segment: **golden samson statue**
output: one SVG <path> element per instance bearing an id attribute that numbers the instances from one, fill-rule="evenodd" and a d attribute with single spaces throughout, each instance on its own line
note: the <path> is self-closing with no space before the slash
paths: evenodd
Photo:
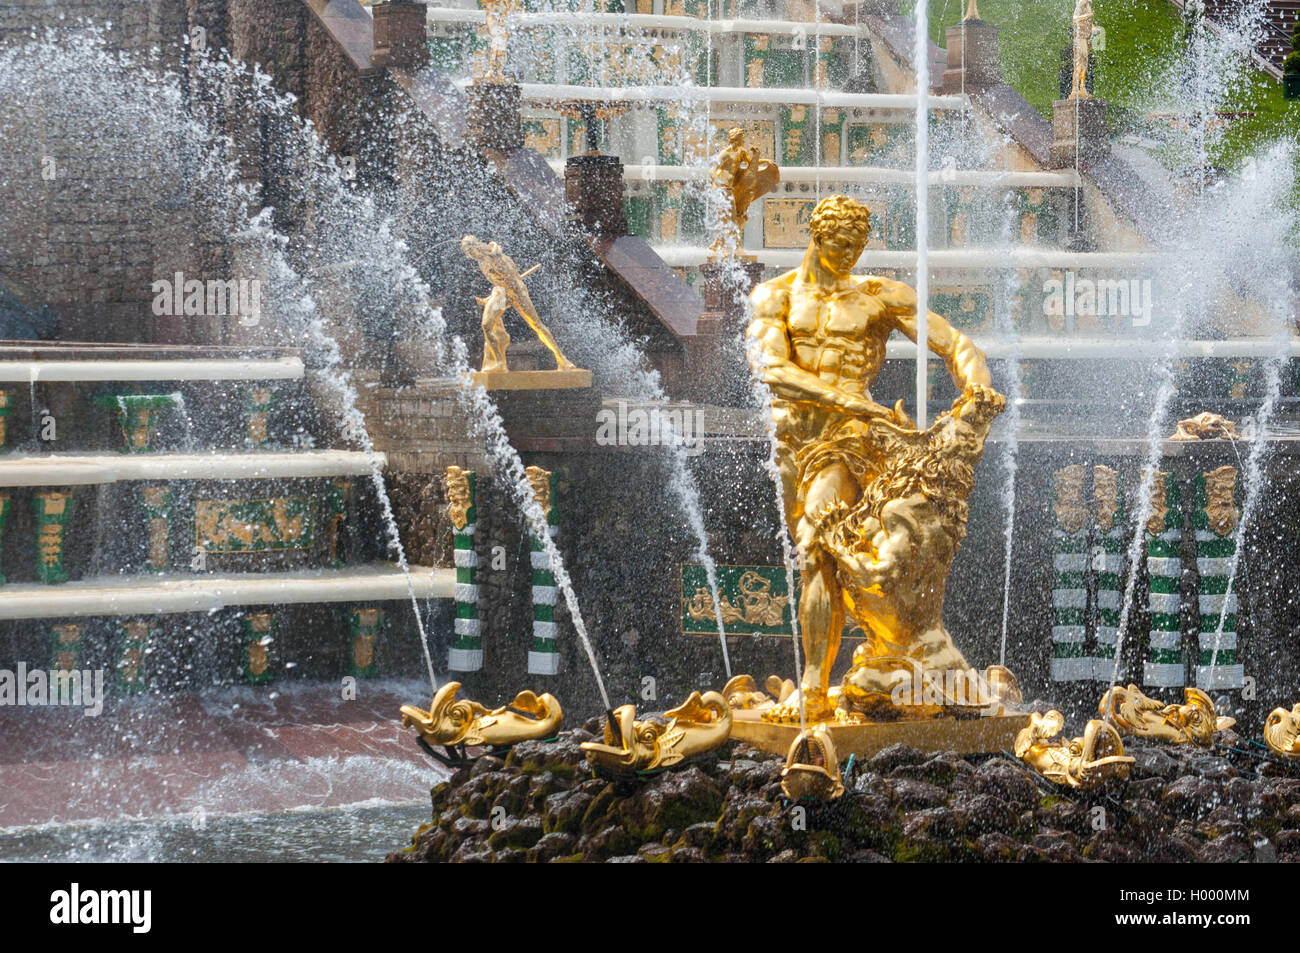
<path id="1" fill-rule="evenodd" d="M 947 572 L 963 538 L 974 471 L 992 420 L 1004 409 L 1006 399 L 993 390 L 984 353 L 939 315 L 929 313 L 927 344 L 943 360 L 961 395 L 927 430 L 917 430 L 899 404 L 892 410 L 874 401 L 870 390 L 883 363 L 887 338 L 896 331 L 917 340 L 917 298 L 914 289 L 887 278 L 851 274 L 870 234 L 870 213 L 861 203 L 841 195 L 820 201 L 810 222 L 811 241 L 800 267 L 758 286 L 752 294 L 751 360 L 771 391 L 785 513 L 801 559 L 802 577 L 798 616 L 806 662 L 799 694 L 768 710 L 769 720 L 798 721 L 802 704 L 808 722 L 835 719 L 854 722 L 868 715 L 930 715 L 962 708 L 997 713 L 1003 700 L 1020 700 L 1013 676 L 1003 668 L 973 672 L 941 622 Z M 847 613 L 868 633 L 840 687 L 829 686 Z"/>

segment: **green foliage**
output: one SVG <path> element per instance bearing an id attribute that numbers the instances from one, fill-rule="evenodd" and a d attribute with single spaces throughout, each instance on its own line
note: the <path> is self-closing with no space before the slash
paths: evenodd
<path id="1" fill-rule="evenodd" d="M 1300 73 L 1300 50 L 1296 50 L 1288 54 L 1284 60 L 1283 71 L 1287 74 L 1293 74 Z"/>
<path id="2" fill-rule="evenodd" d="M 1160 72 L 1183 47 L 1185 27 L 1177 8 L 1166 0 L 1094 0 L 1095 23 L 1106 31 L 1105 50 L 1096 50 L 1095 94 L 1108 102 L 1108 123 L 1116 132 L 1140 131 L 1146 123 L 1149 93 Z M 1059 93 L 1059 49 L 1070 45 L 1072 4 L 1028 3 L 1023 0 L 980 0 L 981 18 L 999 26 L 1000 65 L 1004 80 L 1047 118 Z M 1235 171 L 1278 139 L 1294 139 L 1300 107 L 1284 98 L 1281 84 L 1261 70 L 1255 70 L 1224 109 L 1241 114 L 1231 121 L 1209 159 L 1215 166 Z M 958 23 L 966 5 L 948 0 L 929 0 L 931 35 L 937 44 L 946 45 L 946 27 Z M 1186 158 L 1175 149 L 1155 157 L 1176 169 L 1186 165 Z M 914 0 L 902 0 L 902 13 L 910 15 L 914 9 Z M 1300 173 L 1293 204 L 1300 208 Z"/>

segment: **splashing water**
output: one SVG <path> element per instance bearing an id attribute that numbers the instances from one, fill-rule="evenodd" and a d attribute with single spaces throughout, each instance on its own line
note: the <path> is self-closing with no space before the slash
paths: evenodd
<path id="1" fill-rule="evenodd" d="M 1207 297 L 1230 287 L 1271 288 L 1287 266 L 1285 237 L 1292 221 L 1287 202 L 1293 179 L 1293 146 L 1280 142 L 1267 153 L 1254 180 L 1220 184 L 1204 192 L 1188 214 L 1196 220 L 1216 221 L 1217 228 L 1208 232 L 1188 226 L 1171 233 L 1184 236 L 1182 247 L 1176 247 L 1163 263 L 1162 287 L 1200 290 L 1190 301 L 1183 293 L 1172 299 L 1174 319 L 1165 339 L 1172 345 L 1181 339 L 1190 317 L 1201 314 Z M 1116 685 L 1133 605 L 1146 523 L 1154 511 L 1152 495 L 1168 428 L 1165 420 L 1176 389 L 1176 369 L 1173 360 L 1164 357 L 1156 367 L 1158 386 L 1149 425 L 1147 447 L 1138 489 L 1136 521 L 1127 552 L 1129 570 L 1121 604 L 1115 660 L 1110 682 Z M 1265 294 L 1264 302 L 1278 354 L 1266 371 L 1266 395 L 1259 414 L 1259 424 L 1247 467 L 1247 500 L 1252 518 L 1262 492 L 1262 464 L 1267 448 L 1262 433 L 1276 411 L 1280 398 L 1281 365 L 1289 356 L 1289 337 L 1281 318 L 1284 302 L 1279 293 Z M 1219 619 L 1216 636 L 1216 656 L 1226 617 L 1226 609 Z M 1236 556 L 1231 569 L 1236 571 Z"/>
<path id="2" fill-rule="evenodd" d="M 1009 313 L 1000 310 L 999 330 L 1014 342 L 1012 351 L 1006 361 L 1007 382 L 1009 391 L 1007 411 L 1005 415 L 1006 444 L 1003 453 L 1003 463 L 1005 483 L 1003 494 L 1004 520 L 1004 539 L 1003 596 L 999 658 L 999 665 L 1005 665 L 1009 629 L 1014 533 L 1016 521 L 1016 485 L 1018 470 L 1019 438 L 1022 422 L 1020 403 L 1023 383 L 1021 368 L 1020 337 L 1011 323 Z M 1004 300 L 1011 300 L 1019 291 L 1022 281 L 1013 273 L 1009 273 L 1004 280 Z"/>
<path id="3" fill-rule="evenodd" d="M 558 588 L 563 595 L 572 623 L 587 654 L 605 709 L 609 710 L 611 706 L 595 652 L 590 642 L 573 587 L 560 553 L 549 531 L 546 515 L 534 495 L 521 459 L 509 441 L 503 421 L 493 401 L 481 385 L 471 384 L 472 372 L 467 365 L 461 365 L 458 376 L 462 382 L 460 393 L 477 414 L 474 423 L 484 436 L 488 450 L 497 466 L 498 471 L 509 486 L 533 534 L 537 538 L 546 554 Z M 435 320 L 441 321 L 441 311 L 434 311 Z"/>
<path id="4" fill-rule="evenodd" d="M 755 339 L 746 338 L 747 354 L 751 371 L 752 390 L 766 429 L 769 452 L 763 457 L 763 464 L 773 487 L 778 517 L 776 532 L 782 551 L 790 612 L 796 683 L 802 686 L 803 666 L 795 573 L 798 567 L 798 561 L 794 545 L 790 535 L 783 483 L 778 461 L 778 442 L 775 420 L 772 413 L 772 394 L 759 368 L 767 365 L 767 358 Z M 806 703 L 802 687 L 799 692 L 801 730 L 807 730 Z M 745 302 L 747 323 L 753 319 L 753 304 L 747 298 Z"/>
<path id="5" fill-rule="evenodd" d="M 267 278 L 276 291 L 275 334 L 291 341 L 306 341 L 309 352 L 324 359 L 326 370 L 319 380 L 337 399 L 345 435 L 361 444 L 368 459 L 388 542 L 404 577 L 433 687 L 437 687 L 420 609 L 379 465 L 336 341 L 316 307 L 306 274 L 308 259 L 338 251 L 327 239 L 296 245 L 272 224 L 277 210 L 263 205 L 261 184 L 241 179 L 241 158 L 235 142 L 221 131 L 238 108 L 281 127 L 285 148 L 298 163 L 293 183 L 298 192 L 286 196 L 286 206 L 309 197 L 319 203 L 319 215 L 340 225 L 330 236 L 350 234 L 350 226 L 374 212 L 349 192 L 341 172 L 312 131 L 294 116 L 292 98 L 274 92 L 269 77 L 254 68 L 214 54 L 193 54 L 187 77 L 106 49 L 103 31 L 88 27 L 76 33 L 58 33 L 0 50 L 0 124 L 15 146 L 37 148 L 27 140 L 51 117 L 83 129 L 95 129 L 101 142 L 111 142 L 143 170 L 160 193 L 186 201 L 164 203 L 162 214 L 180 223 L 230 237 L 233 246 L 256 255 L 268 270 Z M 15 197 L 16 211 L 37 200 L 19 181 L 24 169 L 0 161 L 0 187 Z M 112 199 L 117 180 L 86 179 L 90 199 L 97 189 L 107 189 L 104 200 Z"/>

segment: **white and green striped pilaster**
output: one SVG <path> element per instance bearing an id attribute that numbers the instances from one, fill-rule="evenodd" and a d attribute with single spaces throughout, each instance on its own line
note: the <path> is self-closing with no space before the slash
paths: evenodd
<path id="1" fill-rule="evenodd" d="M 1144 685 L 1154 687 L 1183 687 L 1186 681 L 1186 669 L 1180 620 L 1183 522 L 1180 491 L 1177 481 L 1166 472 L 1156 472 L 1152 489 L 1152 514 L 1145 527 L 1147 564 L 1150 586 L 1148 606 L 1151 618 L 1149 659 L 1144 666 Z"/>
<path id="2" fill-rule="evenodd" d="M 1197 544 L 1197 564 L 1199 579 L 1199 656 L 1196 671 L 1196 686 L 1205 691 L 1220 689 L 1239 689 L 1243 686 L 1244 672 L 1238 652 L 1237 623 L 1237 591 L 1229 592 L 1232 564 L 1236 556 L 1240 526 L 1238 503 L 1238 471 L 1230 465 L 1199 475 L 1194 480 L 1195 503 L 1193 522 Z M 1221 616 L 1224 621 L 1222 633 L 1217 632 Z"/>
<path id="3" fill-rule="evenodd" d="M 558 598 L 558 589 L 549 557 L 544 548 L 543 541 L 534 534 L 531 539 L 530 554 L 532 575 L 533 637 L 528 657 L 528 673 L 542 675 L 557 675 L 559 670 L 559 656 L 557 650 L 557 630 L 554 614 Z M 548 533 L 554 542 L 558 531 L 555 474 L 536 467 L 528 467 L 528 471 L 537 501 L 545 513 Z"/>
<path id="4" fill-rule="evenodd" d="M 1074 464 L 1054 473 L 1053 542 L 1054 572 L 1052 594 L 1053 622 L 1051 632 L 1052 651 L 1051 678 L 1057 682 L 1088 680 L 1093 677 L 1093 660 L 1088 654 L 1086 639 L 1086 622 L 1088 551 L 1088 512 L 1083 498 L 1086 469 L 1082 464 Z"/>
<path id="5" fill-rule="evenodd" d="M 477 515 L 476 509 L 477 497 L 476 473 L 449 466 L 446 482 L 453 526 L 454 561 L 456 576 L 454 595 L 455 599 L 454 640 L 448 652 L 448 669 L 455 672 L 473 672 L 483 668 L 483 654 L 479 613 L 477 576 L 478 560 L 475 542 Z M 458 505 L 465 509 L 458 513 Z"/>
<path id="6" fill-rule="evenodd" d="M 1094 521 L 1096 529 L 1093 546 L 1093 569 L 1096 574 L 1098 608 L 1093 679 L 1109 685 L 1116 673 L 1115 657 L 1118 643 L 1121 606 L 1121 561 L 1126 522 L 1125 498 L 1119 472 L 1103 465 L 1097 465 L 1093 472 Z"/>

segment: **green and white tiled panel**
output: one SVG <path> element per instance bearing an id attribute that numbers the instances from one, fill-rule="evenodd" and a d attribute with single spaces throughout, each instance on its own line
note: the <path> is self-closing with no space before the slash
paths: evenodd
<path id="1" fill-rule="evenodd" d="M 532 632 L 533 638 L 528 657 L 528 670 L 530 674 L 553 675 L 558 674 L 557 629 L 554 619 L 554 610 L 558 600 L 558 591 L 549 557 L 538 540 L 533 539 L 530 555 L 532 570 L 532 595 L 533 613 Z M 552 525 L 547 528 L 553 540 L 556 534 L 557 527 Z"/>
<path id="2" fill-rule="evenodd" d="M 1180 621 L 1182 561 L 1181 553 L 1182 539 L 1181 517 L 1176 524 L 1157 535 L 1147 535 L 1147 563 L 1150 586 L 1148 606 L 1151 617 L 1150 656 L 1144 667 L 1144 684 L 1155 687 L 1182 687 L 1187 679 Z M 1172 509 L 1166 519 L 1166 526 L 1176 516 Z M 1176 505 L 1176 488 L 1171 485 L 1170 490 Z"/>
<path id="3" fill-rule="evenodd" d="M 795 33 L 789 36 L 778 36 L 763 34 L 745 34 L 743 38 L 743 85 L 749 88 L 839 88 L 847 81 L 849 58 L 833 37 L 817 37 L 802 33 Z"/>
<path id="4" fill-rule="evenodd" d="M 1085 616 L 1087 604 L 1086 574 L 1087 570 L 1086 532 L 1069 534 L 1059 529 L 1053 529 L 1055 574 L 1052 593 L 1053 621 L 1051 632 L 1052 649 L 1051 674 L 1052 681 L 1071 681 L 1088 680 L 1093 677 L 1094 661 L 1087 649 Z"/>
<path id="5" fill-rule="evenodd" d="M 1115 662 L 1119 635 L 1119 620 L 1121 608 L 1121 594 L 1116 588 L 1103 588 L 1099 586 L 1097 594 L 1098 620 L 1095 639 L 1096 643 L 1093 678 L 1097 682 L 1110 684 L 1117 674 Z"/>
<path id="6" fill-rule="evenodd" d="M 1196 672 L 1197 687 L 1206 690 L 1243 688 L 1244 668 L 1237 657 L 1238 644 L 1236 628 L 1237 597 L 1235 593 L 1206 595 L 1204 589 L 1205 578 L 1202 578 L 1202 593 L 1200 597 L 1200 609 L 1201 631 L 1199 635 L 1199 657 Z M 1218 622 L 1226 601 L 1227 610 L 1222 633 L 1218 633 Z"/>
<path id="7" fill-rule="evenodd" d="M 1196 571 L 1200 578 L 1200 619 L 1199 656 L 1196 666 L 1196 687 L 1205 690 L 1243 688 L 1244 673 L 1236 636 L 1236 614 L 1238 599 L 1230 586 L 1238 558 L 1238 537 L 1242 531 L 1239 506 L 1240 483 L 1238 470 L 1222 466 L 1215 471 L 1197 475 L 1193 484 L 1195 504 L 1192 514 L 1192 523 L 1196 531 Z M 1210 503 L 1210 482 L 1214 483 L 1214 502 Z M 1210 516 L 1210 511 L 1224 523 L 1217 524 Z"/>
<path id="8" fill-rule="evenodd" d="M 1097 591 L 1096 655 L 1094 673 L 1094 681 L 1109 684 L 1117 678 L 1116 654 L 1118 645 L 1122 595 L 1121 588 L 1122 551 L 1128 531 L 1123 480 L 1118 472 L 1104 466 L 1093 468 L 1095 533 L 1092 551 L 1092 570 L 1095 575 Z M 1106 491 L 1113 487 L 1114 512 L 1104 521 L 1100 500 L 1109 496 Z M 1103 529 L 1103 522 L 1110 524 Z"/>
<path id="9" fill-rule="evenodd" d="M 456 577 L 454 596 L 455 601 L 454 640 L 448 651 L 448 669 L 457 672 L 475 672 L 483 668 L 483 656 L 477 580 L 478 555 L 474 545 L 477 520 L 477 495 L 476 474 L 469 470 L 466 474 L 469 490 L 469 506 L 464 527 L 453 529 L 454 559 Z"/>
<path id="10" fill-rule="evenodd" d="M 1238 652 L 1237 625 L 1238 593 L 1229 590 L 1237 555 L 1237 537 L 1240 531 L 1239 512 L 1236 498 L 1239 485 L 1236 472 L 1225 466 L 1217 474 L 1228 474 L 1235 518 L 1222 534 L 1215 531 L 1207 514 L 1206 479 L 1216 474 L 1201 474 L 1196 477 L 1194 519 L 1197 547 L 1197 564 L 1199 580 L 1199 655 L 1196 671 L 1196 685 L 1203 690 L 1240 689 L 1244 682 L 1244 672 Z"/>
<path id="11" fill-rule="evenodd" d="M 623 210 L 628 226 L 629 233 L 642 238 L 648 241 L 651 237 L 651 225 L 652 203 L 648 196 L 630 196 L 625 198 L 623 205 Z"/>
<path id="12" fill-rule="evenodd" d="M 849 123 L 846 130 L 847 165 L 906 169 L 914 165 L 913 147 L 914 137 L 914 127 L 909 121 L 894 122 Z"/>
<path id="13" fill-rule="evenodd" d="M 1018 231 L 1013 241 L 1031 245 L 1059 246 L 1064 238 L 1061 232 L 1064 213 L 1071 198 L 1071 190 L 1034 187 L 1015 189 Z"/>
<path id="14" fill-rule="evenodd" d="M 557 649 L 557 629 L 553 614 L 558 600 L 558 589 L 550 558 L 541 539 L 534 535 L 530 541 L 530 556 L 532 583 L 533 625 L 532 642 L 528 656 L 528 673 L 540 675 L 556 675 L 559 671 L 559 655 Z M 547 474 L 549 504 L 546 511 L 547 533 L 553 543 L 558 533 L 558 517 L 555 473 Z"/>
<path id="15" fill-rule="evenodd" d="M 994 293 L 992 288 L 985 286 L 938 286 L 931 289 L 931 309 L 947 318 L 953 326 L 967 333 L 976 333 L 991 330 L 994 314 Z"/>

